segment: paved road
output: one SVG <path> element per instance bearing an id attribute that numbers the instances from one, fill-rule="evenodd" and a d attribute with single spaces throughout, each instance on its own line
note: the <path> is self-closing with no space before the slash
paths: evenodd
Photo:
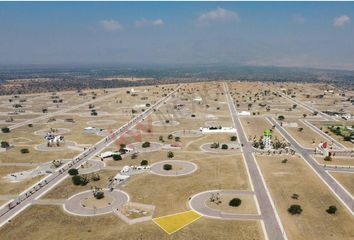
<path id="1" fill-rule="evenodd" d="M 323 166 L 318 164 L 316 160 L 309 154 L 307 150 L 302 148 L 296 141 L 284 128 L 280 126 L 277 121 L 270 117 L 267 117 L 273 125 L 275 125 L 278 130 L 283 136 L 291 145 L 293 149 L 295 149 L 297 153 L 299 153 L 317 174 L 326 184 L 339 199 L 350 212 L 354 216 L 354 200 L 350 193 L 336 181 L 334 179 L 323 167 Z"/>
<path id="2" fill-rule="evenodd" d="M 344 148 L 343 149 L 347 148 L 342 144 L 340 143 L 336 140 L 331 137 L 315 126 L 306 120 L 299 120 L 302 122 L 307 126 L 320 135 L 325 139 L 330 142 L 338 148 L 340 149 Z"/>
<path id="3" fill-rule="evenodd" d="M 113 93 L 97 98 L 88 102 L 84 102 L 84 103 L 67 108 L 54 112 L 42 115 L 42 116 L 32 119 L 27 120 L 19 123 L 14 124 L 7 127 L 11 130 L 30 124 L 32 124 L 41 120 L 48 119 L 48 118 L 62 114 L 76 109 L 87 106 L 94 103 L 107 99 L 114 97 L 118 93 Z"/>
<path id="4" fill-rule="evenodd" d="M 270 195 L 268 191 L 264 181 L 261 173 L 258 167 L 255 159 L 252 153 L 253 149 L 251 145 L 248 141 L 245 132 L 244 132 L 232 99 L 229 93 L 229 90 L 227 84 L 224 84 L 224 88 L 226 93 L 229 109 L 230 110 L 234 126 L 236 129 L 238 134 L 238 138 L 240 142 L 244 146 L 242 148 L 245 161 L 249 170 L 249 172 L 254 189 L 264 221 L 266 232 L 269 239 L 274 240 L 283 239 L 287 239 L 286 235 L 283 229 L 280 221 L 277 215 L 276 210 L 271 201 Z"/>
<path id="5" fill-rule="evenodd" d="M 173 95 L 177 92 L 180 87 L 179 85 L 176 89 L 163 98 L 158 101 L 146 110 L 146 111 L 135 117 L 111 134 L 111 135 L 104 138 L 77 156 L 71 161 L 67 163 L 53 173 L 49 175 L 45 178 L 26 190 L 9 203 L 4 205 L 0 210 L 0 227 L 7 223 L 11 219 L 33 203 L 35 201 L 62 181 L 68 176 L 67 171 L 72 168 L 79 168 L 81 164 L 85 163 L 86 161 L 95 156 L 103 150 L 106 146 L 110 144 L 125 133 L 134 126 L 138 123 L 142 121 L 156 109 L 162 105 Z"/>
<path id="6" fill-rule="evenodd" d="M 211 190 L 209 191 L 202 192 L 192 196 L 189 202 L 190 208 L 197 212 L 206 217 L 221 219 L 236 220 L 263 220 L 262 216 L 258 214 L 251 214 L 241 213 L 222 211 L 216 208 L 218 206 L 212 207 L 207 205 L 207 203 L 210 199 L 211 195 L 214 194 L 219 193 L 221 197 L 228 195 L 250 195 L 251 197 L 255 193 L 251 191 L 227 190 Z"/>
<path id="7" fill-rule="evenodd" d="M 316 112 L 319 114 L 316 114 L 322 117 L 327 120 L 332 121 L 336 121 L 338 120 L 318 110 L 313 107 L 306 104 L 300 101 L 290 97 L 285 94 L 278 91 L 279 94 L 290 101 L 296 104 L 313 113 Z"/>
<path id="8" fill-rule="evenodd" d="M 353 173 L 354 173 L 354 166 L 340 166 L 342 165 L 334 166 L 326 166 L 328 165 L 324 166 L 322 165 L 326 171 L 335 172 Z"/>

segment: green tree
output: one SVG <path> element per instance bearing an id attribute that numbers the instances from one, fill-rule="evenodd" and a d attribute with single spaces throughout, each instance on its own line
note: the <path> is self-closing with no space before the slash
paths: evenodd
<path id="1" fill-rule="evenodd" d="M 10 146 L 8 142 L 4 141 L 1 141 L 1 142 L 0 146 L 1 144 L 1 148 L 8 148 Z"/>
<path id="2" fill-rule="evenodd" d="M 68 172 L 69 175 L 74 176 L 79 174 L 79 171 L 77 169 L 73 168 L 71 169 L 69 169 Z"/>
<path id="3" fill-rule="evenodd" d="M 237 136 L 231 136 L 230 139 L 232 141 L 236 141 L 237 140 Z"/>
<path id="4" fill-rule="evenodd" d="M 19 151 L 23 154 L 25 154 L 29 153 L 29 149 L 25 148 L 24 148 Z"/>
<path id="5" fill-rule="evenodd" d="M 167 171 L 172 170 L 172 165 L 170 164 L 164 164 L 163 167 L 163 169 Z"/>
<path id="6" fill-rule="evenodd" d="M 300 205 L 296 204 L 291 205 L 288 209 L 288 212 L 293 215 L 300 214 L 301 214 L 302 210 L 303 211 Z"/>
<path id="7" fill-rule="evenodd" d="M 229 206 L 236 207 L 240 206 L 242 202 L 241 199 L 237 198 L 234 198 L 229 201 Z"/>
<path id="8" fill-rule="evenodd" d="M 335 214 L 337 210 L 337 207 L 333 205 L 329 206 L 329 208 L 325 211 L 330 214 Z"/>
<path id="9" fill-rule="evenodd" d="M 114 161 L 122 160 L 122 158 L 120 154 L 113 154 L 112 157 Z"/>
<path id="10" fill-rule="evenodd" d="M 74 185 L 82 185 L 82 177 L 78 175 L 76 175 L 72 177 L 72 181 Z"/>
<path id="11" fill-rule="evenodd" d="M 11 130 L 7 127 L 4 127 L 0 130 L 4 133 L 9 133 L 10 131 Z"/>
<path id="12" fill-rule="evenodd" d="M 221 149 L 225 150 L 228 149 L 228 145 L 226 144 L 222 144 Z"/>
<path id="13" fill-rule="evenodd" d="M 282 121 L 286 118 L 282 115 L 280 115 L 279 117 L 278 115 L 278 120 Z"/>
<path id="14" fill-rule="evenodd" d="M 148 161 L 149 160 L 142 160 L 140 164 L 142 166 L 147 166 L 149 164 Z"/>

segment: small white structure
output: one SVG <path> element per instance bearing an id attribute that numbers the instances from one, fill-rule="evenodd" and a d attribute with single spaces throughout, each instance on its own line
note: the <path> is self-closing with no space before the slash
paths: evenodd
<path id="1" fill-rule="evenodd" d="M 112 178 L 109 184 L 108 183 L 108 187 L 111 191 L 115 188 L 114 187 L 126 181 L 130 178 L 130 175 L 140 173 L 142 172 L 150 169 L 150 166 L 146 165 L 147 166 L 125 166 L 117 173 L 113 179 Z"/>
<path id="2" fill-rule="evenodd" d="M 60 143 L 64 142 L 64 136 L 59 135 L 55 135 L 51 133 L 48 132 L 45 136 L 46 137 L 44 137 L 47 142 L 48 146 L 52 146 L 57 145 L 57 147 Z"/>
<path id="3" fill-rule="evenodd" d="M 192 100 L 194 101 L 201 102 L 202 100 L 203 99 L 199 96 L 196 97 Z"/>
<path id="4" fill-rule="evenodd" d="M 246 111 L 242 111 L 238 113 L 238 115 L 243 116 L 249 116 L 252 114 L 250 112 Z"/>
<path id="5" fill-rule="evenodd" d="M 215 126 L 212 126 L 208 127 L 202 127 L 199 129 L 203 134 L 208 133 L 236 133 L 236 129 L 232 127 L 224 127 L 220 126 L 216 127 Z"/>
<path id="6" fill-rule="evenodd" d="M 114 155 L 120 155 L 120 153 L 118 152 L 107 151 L 105 152 L 104 152 L 98 155 L 98 157 L 103 158 L 101 159 L 112 157 Z"/>
<path id="7" fill-rule="evenodd" d="M 101 131 L 103 131 L 103 129 L 98 128 L 94 127 L 90 127 L 92 126 L 84 128 L 84 132 L 89 133 L 95 133 Z"/>

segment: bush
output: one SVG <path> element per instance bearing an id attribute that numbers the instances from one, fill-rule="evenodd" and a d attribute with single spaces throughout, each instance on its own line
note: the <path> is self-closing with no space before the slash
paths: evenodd
<path id="1" fill-rule="evenodd" d="M 99 181 L 100 179 L 100 175 L 98 174 L 93 174 L 91 178 L 93 181 Z"/>
<path id="2" fill-rule="evenodd" d="M 121 155 L 117 154 L 113 154 L 112 156 L 113 160 L 118 161 L 118 160 L 122 160 L 122 159 Z"/>
<path id="3" fill-rule="evenodd" d="M 228 145 L 226 144 L 222 144 L 221 149 L 225 150 L 228 149 Z"/>
<path id="4" fill-rule="evenodd" d="M 0 130 L 4 133 L 9 133 L 10 131 L 11 130 L 7 127 L 4 127 Z"/>
<path id="5" fill-rule="evenodd" d="M 33 124 L 28 124 L 28 127 L 33 127 Z"/>
<path id="6" fill-rule="evenodd" d="M 147 166 L 149 164 L 147 160 L 142 160 L 140 164 L 142 166 Z"/>
<path id="7" fill-rule="evenodd" d="M 175 137 L 175 142 L 180 142 L 180 137 Z"/>
<path id="8" fill-rule="evenodd" d="M 95 193 L 94 197 L 97 199 L 101 199 L 104 198 L 104 192 L 102 191 L 98 191 L 100 192 Z"/>
<path id="9" fill-rule="evenodd" d="M 174 153 L 170 151 L 169 151 L 167 155 L 168 158 L 173 158 L 174 157 Z"/>
<path id="10" fill-rule="evenodd" d="M 163 169 L 167 171 L 172 170 L 172 165 L 170 164 L 164 164 L 163 167 Z"/>
<path id="11" fill-rule="evenodd" d="M 150 147 L 150 142 L 144 142 L 142 145 L 143 148 L 147 148 Z"/>
<path id="12" fill-rule="evenodd" d="M 169 134 L 168 137 L 168 139 L 171 139 L 169 140 L 173 139 L 173 135 L 171 134 Z"/>
<path id="13" fill-rule="evenodd" d="M 336 206 L 332 205 L 333 206 L 329 206 L 329 208 L 325 211 L 329 214 L 335 214 L 337 210 Z"/>
<path id="14" fill-rule="evenodd" d="M 232 141 L 236 141 L 237 140 L 237 136 L 231 136 L 230 139 Z"/>
<path id="15" fill-rule="evenodd" d="M 240 201 L 242 200 L 238 198 L 234 198 L 230 200 L 229 205 L 229 206 L 236 207 L 240 206 L 242 201 Z"/>
<path id="16" fill-rule="evenodd" d="M 288 212 L 293 215 L 297 214 L 301 214 L 302 210 L 303 211 L 300 205 L 294 204 L 292 205 L 288 208 Z"/>
<path id="17" fill-rule="evenodd" d="M 68 173 L 69 175 L 74 176 L 79 174 L 78 170 L 74 168 L 70 169 L 69 168 Z"/>
<path id="18" fill-rule="evenodd" d="M 332 160 L 331 156 L 327 156 L 323 159 L 326 161 L 331 161 Z"/>
<path id="19" fill-rule="evenodd" d="M 22 149 L 19 151 L 23 154 L 25 154 L 29 153 L 29 150 L 26 148 Z"/>
<path id="20" fill-rule="evenodd" d="M 0 145 L 1 145 L 1 148 L 8 148 L 10 146 L 8 142 L 4 141 L 2 141 Z"/>

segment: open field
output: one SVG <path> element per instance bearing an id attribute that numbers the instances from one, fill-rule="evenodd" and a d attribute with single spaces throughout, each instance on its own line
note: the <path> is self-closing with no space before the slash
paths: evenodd
<path id="1" fill-rule="evenodd" d="M 333 177 L 343 185 L 346 189 L 348 191 L 354 196 L 354 174 L 352 173 L 346 173 L 330 172 Z"/>
<path id="2" fill-rule="evenodd" d="M 117 216 L 111 214 L 107 215 L 92 217 L 80 217 L 69 215 L 57 206 L 43 206 L 37 205 L 31 207 L 25 212 L 18 216 L 9 224 L 0 229 L 0 235 L 6 239 L 20 238 L 25 240 L 34 239 L 42 240 L 55 237 L 58 239 L 72 238 L 77 239 L 84 238 L 93 240 L 98 238 L 107 239 L 127 239 L 131 240 L 140 238 L 152 240 L 159 239 L 171 239 L 171 237 L 151 221 L 146 222 L 135 225 L 129 225 L 120 220 Z M 203 239 L 203 238 L 228 240 L 230 236 L 238 236 L 244 240 L 263 239 L 261 228 L 259 223 L 251 221 L 223 221 L 201 218 L 177 232 L 173 234 L 173 239 L 186 239 L 190 238 Z M 97 226 L 104 226 L 104 231 L 97 230 Z M 28 231 L 28 229 L 34 229 L 35 227 L 36 231 Z"/>
<path id="3" fill-rule="evenodd" d="M 354 230 L 352 225 L 343 224 L 343 222 L 352 222 L 353 218 L 342 205 L 333 195 L 323 182 L 318 178 L 301 158 L 296 156 L 292 157 L 286 156 L 288 163 L 280 163 L 286 157 L 280 157 L 276 156 L 268 157 L 258 156 L 257 161 L 265 178 L 266 182 L 270 189 L 270 192 L 282 221 L 289 239 L 332 239 L 336 238 L 345 239 L 350 239 L 354 237 Z M 291 204 L 300 204 L 304 211 L 298 216 L 289 214 L 287 210 Z M 333 216 L 329 214 L 325 211 L 331 205 L 336 205 L 339 211 Z M 290 198 L 294 193 L 299 195 L 298 200 Z"/>
<path id="4" fill-rule="evenodd" d="M 3 195 L 15 195 L 20 193 L 37 182 L 42 178 L 44 177 L 44 175 L 24 180 L 25 181 L 15 182 L 10 182 L 3 178 L 5 176 L 12 173 L 32 169 L 28 167 L 17 167 L 1 166 L 0 169 L 0 194 Z"/>

